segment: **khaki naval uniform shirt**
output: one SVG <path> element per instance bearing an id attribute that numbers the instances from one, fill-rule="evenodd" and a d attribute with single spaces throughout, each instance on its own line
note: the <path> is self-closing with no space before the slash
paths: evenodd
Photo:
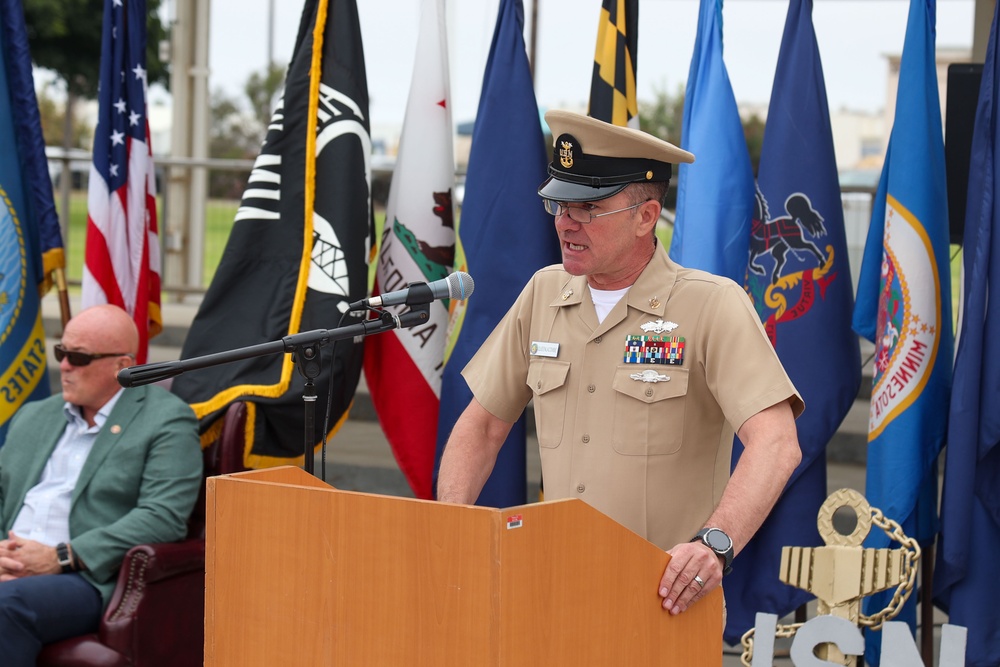
<path id="1" fill-rule="evenodd" d="M 487 411 L 505 421 L 515 421 L 532 398 L 547 500 L 578 497 L 664 550 L 691 539 L 709 517 L 729 480 L 733 433 L 753 414 L 791 397 L 796 418 L 804 406 L 782 367 L 745 292 L 731 280 L 678 266 L 659 245 L 649 265 L 600 325 L 585 277 L 568 275 L 559 264 L 537 271 L 512 307 L 462 373 L 475 396 Z M 626 335 L 658 335 L 684 340 L 680 365 L 643 364 L 626 361 Z M 645 332 L 641 326 L 658 320 L 677 325 L 668 333 Z M 658 382 L 641 381 L 644 371 L 656 371 Z"/>

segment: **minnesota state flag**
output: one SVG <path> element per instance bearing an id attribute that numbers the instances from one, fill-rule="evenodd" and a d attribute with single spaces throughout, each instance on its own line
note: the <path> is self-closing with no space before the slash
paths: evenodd
<path id="1" fill-rule="evenodd" d="M 952 312 L 949 260 L 949 232 L 943 137 L 935 61 L 935 1 L 911 0 L 901 61 L 894 123 L 876 197 L 859 280 L 852 327 L 876 345 L 868 430 L 866 496 L 871 505 L 901 524 L 905 533 L 926 545 L 937 533 L 937 459 L 946 439 L 953 356 Z M 866 599 L 864 611 L 868 615 L 886 606 L 892 590 Z M 871 633 L 865 658 L 871 665 L 878 665 L 878 633 Z M 865 545 L 878 548 L 893 546 L 883 531 L 872 531 Z M 902 618 L 915 623 L 914 595 Z"/>

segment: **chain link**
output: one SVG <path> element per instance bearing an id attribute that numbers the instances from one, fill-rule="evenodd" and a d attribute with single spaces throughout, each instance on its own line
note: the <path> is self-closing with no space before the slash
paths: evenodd
<path id="1" fill-rule="evenodd" d="M 920 547 L 916 540 L 905 535 L 897 522 L 884 516 L 880 509 L 870 508 L 873 523 L 884 531 L 888 537 L 902 546 L 902 577 L 887 607 L 871 616 L 859 615 L 858 624 L 873 630 L 881 630 L 884 624 L 897 616 L 912 592 L 921 553 Z M 741 656 L 741 664 L 745 667 L 752 667 L 753 639 L 755 628 L 751 627 L 740 639 L 744 650 Z M 791 638 L 804 623 L 795 623 L 787 625 L 776 625 L 775 638 Z"/>

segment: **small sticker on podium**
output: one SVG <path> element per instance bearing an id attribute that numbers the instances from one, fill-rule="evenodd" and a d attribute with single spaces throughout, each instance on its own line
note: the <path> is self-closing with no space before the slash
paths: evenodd
<path id="1" fill-rule="evenodd" d="M 522 527 L 522 515 L 518 514 L 507 517 L 506 522 L 506 526 L 508 530 Z"/>

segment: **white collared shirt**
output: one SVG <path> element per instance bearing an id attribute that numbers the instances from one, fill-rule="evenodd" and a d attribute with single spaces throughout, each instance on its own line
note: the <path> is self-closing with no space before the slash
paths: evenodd
<path id="1" fill-rule="evenodd" d="M 88 425 L 78 407 L 67 402 L 63 409 L 68 424 L 44 468 L 37 484 L 28 491 L 12 528 L 13 532 L 19 536 L 50 546 L 70 541 L 69 523 L 72 495 L 81 471 L 89 455 L 97 436 L 124 390 L 120 389 L 96 414 L 94 427 Z"/>

